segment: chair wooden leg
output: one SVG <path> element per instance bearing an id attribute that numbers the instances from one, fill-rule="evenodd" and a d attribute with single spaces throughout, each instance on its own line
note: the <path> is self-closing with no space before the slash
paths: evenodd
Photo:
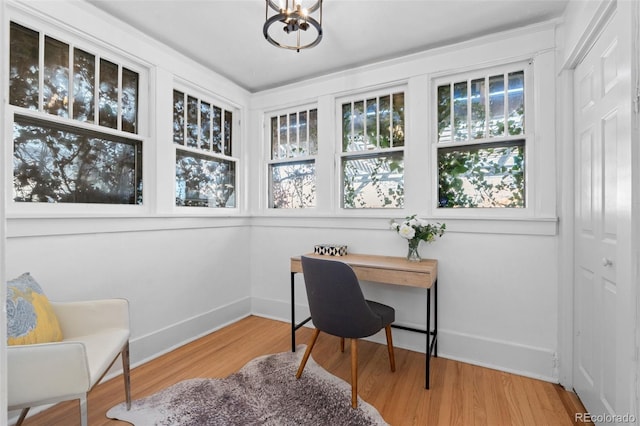
<path id="1" fill-rule="evenodd" d="M 313 348 L 320 333 L 320 329 L 315 329 L 312 336 L 311 340 L 306 350 L 298 370 L 296 374 L 296 379 L 299 379 L 304 369 Z"/>
<path id="2" fill-rule="evenodd" d="M 25 407 L 27 408 L 22 409 L 19 417 L 17 421 L 16 426 L 20 426 L 24 421 L 30 409 L 30 407 Z"/>
<path id="3" fill-rule="evenodd" d="M 393 344 L 392 338 L 391 327 L 390 325 L 389 325 L 385 327 L 385 328 L 387 343 L 388 350 L 390 362 L 391 371 L 395 373 L 395 360 Z"/>
<path id="4" fill-rule="evenodd" d="M 341 348 L 341 352 L 343 352 L 344 354 L 345 344 L 345 338 L 343 337 L 341 337 L 340 348 Z"/>
<path id="5" fill-rule="evenodd" d="M 357 373 L 358 375 L 357 368 L 358 358 L 357 343 L 357 339 L 353 338 L 350 340 L 351 348 L 351 374 L 352 396 L 352 408 L 357 408 Z"/>
<path id="6" fill-rule="evenodd" d="M 129 344 L 128 340 L 121 353 L 123 369 L 123 374 L 125 390 L 126 408 L 129 411 L 131 407 L 131 395 L 130 372 Z"/>

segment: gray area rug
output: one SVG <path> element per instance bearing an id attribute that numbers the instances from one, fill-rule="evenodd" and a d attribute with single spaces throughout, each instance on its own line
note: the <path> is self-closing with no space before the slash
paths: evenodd
<path id="1" fill-rule="evenodd" d="M 293 425 L 333 426 L 350 425 L 388 425 L 375 408 L 359 398 L 358 409 L 351 409 L 351 385 L 324 370 L 310 357 L 301 378 L 296 381 L 295 374 L 305 349 L 305 345 L 299 345 L 295 353 L 287 352 L 263 356 L 252 360 L 237 372 L 223 379 L 211 379 L 201 378 L 185 380 L 148 397 L 133 401 L 131 410 L 127 411 L 123 402 L 107 411 L 107 417 L 132 423 L 136 426 L 159 425 Z"/>

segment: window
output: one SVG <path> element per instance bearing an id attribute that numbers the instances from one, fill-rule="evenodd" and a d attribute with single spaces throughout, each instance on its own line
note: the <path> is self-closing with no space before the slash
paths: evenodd
<path id="1" fill-rule="evenodd" d="M 48 35 L 11 22 L 10 30 L 9 102 L 13 107 L 13 160 L 14 202 L 27 202 L 130 204 L 142 204 L 142 141 L 138 136 L 139 73 L 127 68 L 120 64 Z"/>
<path id="2" fill-rule="evenodd" d="M 233 125 L 233 113 L 230 108 L 225 109 L 210 102 L 188 94 L 184 91 L 174 90 L 173 95 L 173 140 L 176 147 L 176 206 L 220 208 L 236 208 L 236 159 L 232 157 Z"/>
<path id="3" fill-rule="evenodd" d="M 317 109 L 307 109 L 298 111 L 280 113 L 270 117 L 270 146 L 269 177 L 269 208 L 288 209 L 316 207 L 316 184 L 315 157 L 318 152 Z"/>
<path id="4" fill-rule="evenodd" d="M 513 70 L 487 73 L 483 75 L 464 76 L 437 81 L 437 124 L 438 202 L 440 208 L 525 208 L 525 161 L 526 143 L 525 120 L 525 72 L 522 66 Z"/>
<path id="5" fill-rule="evenodd" d="M 346 209 L 365 208 L 402 208 L 404 204 L 404 157 L 405 129 L 404 92 L 394 91 L 358 98 L 341 103 L 342 142 L 341 165 L 342 195 L 342 207 Z"/>

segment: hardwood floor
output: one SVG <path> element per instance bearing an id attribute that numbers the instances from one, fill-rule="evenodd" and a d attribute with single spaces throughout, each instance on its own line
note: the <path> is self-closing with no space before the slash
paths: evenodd
<path id="1" fill-rule="evenodd" d="M 417 425 L 496 425 L 574 425 L 574 413 L 586 412 L 574 393 L 566 391 L 558 385 L 441 358 L 433 358 L 431 390 L 424 390 L 424 354 L 396 348 L 396 373 L 390 371 L 386 346 L 362 340 L 359 345 L 359 395 L 378 409 L 387 422 L 394 426 Z M 224 377 L 238 370 L 251 359 L 261 355 L 290 350 L 290 324 L 251 316 L 184 346 L 132 370 L 132 397 L 136 399 L 146 396 L 186 378 L 201 377 Z M 98 386 L 88 395 L 89 425 L 128 425 L 128 423 L 107 419 L 104 414 L 110 407 L 124 401 L 123 377 L 119 376 Z M 340 352 L 340 339 L 321 333 L 311 356 L 327 370 L 348 382 L 350 377 L 350 351 Z M 80 425 L 77 400 L 59 404 L 26 420 L 24 426 Z M 297 343 L 306 343 L 311 335 L 311 328 L 302 328 L 297 333 Z"/>

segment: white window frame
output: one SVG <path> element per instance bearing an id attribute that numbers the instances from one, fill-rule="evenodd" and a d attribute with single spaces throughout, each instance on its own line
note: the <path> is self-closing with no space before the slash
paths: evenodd
<path id="1" fill-rule="evenodd" d="M 318 171 L 317 166 L 320 147 L 319 134 L 319 109 L 317 104 L 311 103 L 270 111 L 264 114 L 264 128 L 265 152 L 266 156 L 265 163 L 265 175 L 266 196 L 264 208 L 268 211 L 286 212 L 291 211 L 314 211 L 318 209 Z M 305 162 L 314 164 L 314 170 L 316 182 L 315 194 L 315 206 L 281 209 L 272 208 L 271 204 L 272 192 L 270 171 L 272 166 L 300 163 Z M 277 118 L 295 113 L 307 112 L 308 116 L 312 110 L 316 110 L 316 131 L 318 134 L 316 144 L 316 153 L 312 155 L 309 149 L 306 155 L 277 159 L 272 159 L 271 132 L 271 122 L 272 118 Z M 309 143 L 310 128 L 309 123 L 309 117 L 307 119 L 307 143 Z"/>
<path id="2" fill-rule="evenodd" d="M 436 75 L 432 77 L 430 88 L 431 93 L 429 97 L 432 113 L 430 137 L 431 143 L 431 161 L 433 181 L 432 185 L 430 206 L 434 217 L 441 218 L 470 218 L 520 219 L 537 217 L 540 213 L 538 206 L 539 202 L 537 190 L 538 182 L 534 172 L 539 169 L 536 156 L 536 105 L 539 100 L 534 87 L 534 63 L 531 59 L 512 63 L 500 64 L 490 67 Z M 439 207 L 438 162 L 438 150 L 458 146 L 480 146 L 505 142 L 524 140 L 525 176 L 525 206 L 521 208 L 484 207 L 472 208 L 453 208 Z M 438 86 L 445 84 L 478 79 L 494 75 L 505 74 L 517 71 L 524 71 L 524 101 L 525 105 L 524 134 L 501 137 L 487 137 L 477 140 L 472 139 L 465 141 L 438 142 L 438 110 L 436 106 L 438 97 Z"/>
<path id="3" fill-rule="evenodd" d="M 193 215 L 227 215 L 239 213 L 241 206 L 243 193 L 242 182 L 243 183 L 240 156 L 240 131 L 241 111 L 238 106 L 208 91 L 181 80 L 175 79 L 171 88 L 171 123 L 173 123 L 173 92 L 177 90 L 189 97 L 195 97 L 198 101 L 198 106 L 202 101 L 222 109 L 222 127 L 224 127 L 224 112 L 228 111 L 232 113 L 231 155 L 224 154 L 224 147 L 222 153 L 213 152 L 187 146 L 185 125 L 184 145 L 180 146 L 173 142 L 173 126 L 171 126 L 171 134 L 169 140 L 171 147 L 171 164 L 170 168 L 173 172 L 171 178 L 173 183 L 170 187 L 172 191 L 172 211 L 186 216 Z M 208 157 L 214 160 L 221 160 L 235 163 L 235 180 L 236 186 L 234 194 L 235 202 L 235 207 L 219 207 L 179 206 L 175 205 L 176 183 L 175 179 L 177 154 L 178 150 L 200 156 Z M 185 103 L 184 122 L 187 123 L 187 107 Z M 200 128 L 201 114 L 198 114 L 197 120 Z M 198 142 L 200 139 L 200 133 L 198 133 Z"/>
<path id="4" fill-rule="evenodd" d="M 39 110 L 32 110 L 12 105 L 5 99 L 4 141 L 13 141 L 14 116 L 18 115 L 98 133 L 110 136 L 138 140 L 142 143 L 143 193 L 143 203 L 139 205 L 121 205 L 90 203 L 69 203 L 15 202 L 13 186 L 13 143 L 5 142 L 5 177 L 8 190 L 5 195 L 8 218 L 23 217 L 90 217 L 132 215 L 143 215 L 151 213 L 150 207 L 153 203 L 153 192 L 150 184 L 152 173 L 150 159 L 153 155 L 150 151 L 149 118 L 151 114 L 149 100 L 149 88 L 150 70 L 142 63 L 138 63 L 127 54 L 97 41 L 92 37 L 57 23 L 36 17 L 19 10 L 8 9 L 7 15 L 3 18 L 7 24 L 14 22 L 39 33 L 40 47 L 40 64 L 42 65 L 44 36 L 48 36 L 69 45 L 72 53 L 74 47 L 95 55 L 97 65 L 100 59 L 105 59 L 131 71 L 138 73 L 138 99 L 137 134 L 110 128 L 96 124 L 99 116 L 98 108 L 94 111 L 96 123 L 81 122 L 71 118 L 65 118 Z M 1 71 L 7 96 L 9 92 L 9 63 L 10 49 L 5 50 L 5 68 Z M 71 67 L 69 91 L 73 86 L 73 71 Z M 42 83 L 44 68 L 40 67 L 39 79 Z M 8 28 L 5 34 L 7 47 L 9 43 L 9 33 Z M 39 93 L 40 101 L 43 93 Z M 70 55 L 71 62 L 74 55 Z"/>
<path id="5" fill-rule="evenodd" d="M 345 216 L 369 216 L 386 217 L 403 214 L 406 208 L 406 152 L 411 138 L 409 130 L 411 118 L 409 85 L 406 83 L 396 84 L 391 84 L 338 96 L 335 99 L 335 168 L 334 172 L 335 186 L 335 209 Z M 351 101 L 351 103 L 393 94 L 403 92 L 404 100 L 404 128 L 405 136 L 403 145 L 399 147 L 379 148 L 360 152 L 356 151 L 343 152 L 342 141 L 342 105 Z M 405 190 L 402 207 L 382 207 L 344 208 L 344 194 L 342 170 L 342 162 L 345 158 L 361 156 L 364 154 L 374 156 L 382 156 L 392 154 L 402 152 L 405 168 L 403 175 L 403 186 Z"/>

